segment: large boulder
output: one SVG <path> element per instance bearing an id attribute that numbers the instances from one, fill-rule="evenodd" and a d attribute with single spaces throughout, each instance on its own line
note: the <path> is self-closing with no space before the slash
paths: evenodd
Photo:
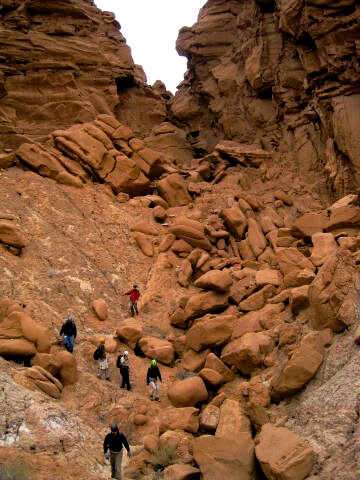
<path id="1" fill-rule="evenodd" d="M 13 222 L 9 220 L 4 219 L 0 219 L 0 243 L 13 247 L 20 249 L 24 248 L 26 244 L 24 236 L 19 227 Z"/>
<path id="2" fill-rule="evenodd" d="M 226 226 L 230 232 L 235 238 L 239 240 L 243 239 L 248 226 L 248 223 L 246 217 L 240 208 L 236 205 L 232 206 L 233 207 L 223 209 L 221 212 L 221 216 Z"/>
<path id="3" fill-rule="evenodd" d="M 139 340 L 143 335 L 143 329 L 137 320 L 133 319 L 127 319 L 122 321 L 120 325 L 116 330 L 116 335 L 119 340 L 127 344 L 130 348 L 134 349 L 136 346 Z"/>
<path id="4" fill-rule="evenodd" d="M 251 425 L 249 420 L 245 413 L 244 409 L 241 404 L 241 403 L 236 400 L 230 399 L 225 399 L 225 400 L 220 407 L 220 416 L 217 428 L 215 434 L 216 437 L 236 441 L 242 433 L 248 433 L 251 439 Z"/>
<path id="5" fill-rule="evenodd" d="M 255 440 L 256 445 L 255 450 L 255 454 L 267 479 L 303 480 L 309 474 L 312 469 L 314 460 L 314 455 L 312 449 L 307 445 L 305 441 L 286 428 L 281 427 L 277 427 L 267 422 L 262 428 L 260 433 Z"/>
<path id="6" fill-rule="evenodd" d="M 315 267 L 312 262 L 301 253 L 298 249 L 293 247 L 287 248 L 280 247 L 276 251 L 276 256 L 281 272 L 285 275 L 289 273 L 293 270 L 302 270 L 307 269 L 311 271 L 315 271 Z"/>
<path id="7" fill-rule="evenodd" d="M 241 337 L 230 342 L 222 349 L 221 359 L 226 365 L 234 366 L 242 372 L 246 374 L 249 374 L 258 367 L 263 365 L 266 355 L 270 353 L 273 347 L 273 341 L 270 336 L 262 332 L 254 333 L 256 332 L 250 332 L 245 334 Z"/>
<path id="8" fill-rule="evenodd" d="M 314 332 L 305 336 L 298 347 L 293 351 L 290 359 L 284 365 L 279 375 L 272 379 L 271 384 L 271 397 L 276 400 L 280 399 L 293 394 L 301 389 L 316 373 L 324 358 L 325 350 L 325 345 L 327 341 L 328 335 L 318 332 Z"/>
<path id="9" fill-rule="evenodd" d="M 318 330 L 329 327 L 335 332 L 340 332 L 357 321 L 357 312 L 356 307 L 359 303 L 359 295 L 356 287 L 359 277 L 358 269 L 355 264 L 351 252 L 345 250 L 339 251 L 336 254 L 328 259 L 319 270 L 318 274 L 312 283 L 309 288 L 310 318 L 312 327 Z"/>
<path id="10" fill-rule="evenodd" d="M 160 433 L 164 432 L 168 430 L 175 430 L 180 429 L 192 433 L 197 433 L 199 426 L 199 409 L 192 407 L 187 407 L 179 408 L 169 407 L 162 411 L 160 417 Z"/>
<path id="11" fill-rule="evenodd" d="M 187 332 L 185 341 L 187 346 L 195 351 L 199 351 L 207 347 L 214 347 L 219 346 L 227 342 L 231 338 L 233 327 L 235 321 L 235 317 L 231 315 L 213 315 L 209 314 L 194 321 L 193 325 Z"/>
<path id="12" fill-rule="evenodd" d="M 325 212 L 307 212 L 297 219 L 296 219 L 291 228 L 291 233 L 294 237 L 301 238 L 311 238 L 315 234 L 323 231 L 324 226 L 327 221 L 327 217 Z"/>
<path id="13" fill-rule="evenodd" d="M 202 223 L 196 220 L 190 219 L 184 216 L 180 216 L 175 219 L 173 224 L 169 228 L 169 232 L 173 234 L 178 238 L 182 239 L 195 248 L 199 248 L 207 251 L 211 250 L 212 246 L 208 239 L 206 237 L 204 227 Z"/>
<path id="14" fill-rule="evenodd" d="M 335 253 L 338 247 L 334 237 L 331 233 L 317 233 L 311 236 L 313 247 L 312 251 L 310 259 L 314 265 L 318 267 L 325 263 L 328 258 Z"/>
<path id="15" fill-rule="evenodd" d="M 215 437 L 211 435 L 203 435 L 194 439 L 193 444 L 193 452 L 194 458 L 200 469 L 203 480 L 222 480 L 226 479 L 247 480 L 253 480 L 254 476 L 254 443 L 251 437 L 248 433 L 242 433 L 237 438 L 235 442 L 233 439 L 221 438 Z"/>
<path id="16" fill-rule="evenodd" d="M 233 282 L 231 275 L 227 272 L 222 270 L 218 270 L 214 269 L 215 270 L 211 270 L 198 278 L 194 283 L 195 286 L 200 288 L 207 289 L 212 289 L 220 292 L 224 292 L 228 291 L 231 286 Z"/>
<path id="17" fill-rule="evenodd" d="M 183 380 L 176 381 L 169 387 L 168 392 L 168 397 L 171 403 L 176 407 L 191 407 L 196 405 L 207 400 L 208 398 L 208 393 L 205 385 L 202 379 L 197 376 L 189 377 Z"/>
<path id="18" fill-rule="evenodd" d="M 6 355 L 23 356 L 33 356 L 38 352 L 42 353 L 49 352 L 50 348 L 50 339 L 48 331 L 34 321 L 28 313 L 14 303 L 3 310 L 3 316 L 0 320 L 0 354 Z"/>
<path id="19" fill-rule="evenodd" d="M 228 305 L 228 294 L 219 293 L 214 291 L 205 291 L 197 294 L 192 295 L 187 302 L 184 311 L 185 319 L 190 320 L 203 315 L 214 312 L 218 311 L 224 308 Z"/>
<path id="20" fill-rule="evenodd" d="M 211 352 L 207 354 L 205 363 L 204 367 L 210 369 L 211 369 L 219 373 L 223 380 L 223 382 L 227 382 L 233 380 L 234 378 L 234 374 L 217 356 L 213 353 Z"/>
<path id="21" fill-rule="evenodd" d="M 191 202 L 191 198 L 188 192 L 186 184 L 184 179 L 179 173 L 174 173 L 156 182 L 159 193 L 166 201 L 171 207 L 178 206 L 186 205 Z"/>
<path id="22" fill-rule="evenodd" d="M 164 470 L 161 474 L 161 480 L 199 480 L 200 470 L 190 465 L 182 464 L 175 464 L 167 467 Z"/>
<path id="23" fill-rule="evenodd" d="M 207 404 L 203 409 L 200 414 L 199 425 L 203 430 L 211 432 L 215 431 L 218 425 L 220 417 L 220 409 L 218 406 L 211 404 Z"/>
<path id="24" fill-rule="evenodd" d="M 141 350 L 146 357 L 154 359 L 165 365 L 171 365 L 174 360 L 174 348 L 172 344 L 167 340 L 154 337 L 144 337 L 139 340 L 138 345 Z"/>
<path id="25" fill-rule="evenodd" d="M 69 385 L 76 383 L 78 376 L 76 360 L 74 356 L 69 352 L 64 350 L 56 353 L 55 356 L 55 361 L 60 363 L 61 365 L 60 369 L 58 373 L 58 377 L 61 382 L 64 386 Z"/>

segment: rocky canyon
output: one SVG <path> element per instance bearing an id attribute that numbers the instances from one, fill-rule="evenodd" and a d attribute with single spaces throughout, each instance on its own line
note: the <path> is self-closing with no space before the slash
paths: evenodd
<path id="1" fill-rule="evenodd" d="M 196 24 L 179 29 L 175 50 L 187 59 L 187 70 L 174 96 L 160 79 L 149 86 L 143 66 L 135 64 L 118 19 L 110 12 L 102 12 L 93 0 L 0 0 L 0 457 L 0 478 L 19 480 L 97 480 L 110 478 L 112 472 L 103 452 L 103 439 L 114 421 L 130 442 L 132 458 L 123 460 L 122 479 L 167 480 L 357 480 L 360 476 L 359 453 L 360 445 L 360 234 L 360 0 L 208 0 L 199 12 Z M 145 375 L 152 359 L 156 359 L 162 375 L 159 403 L 150 400 Z M 68 314 L 74 318 L 78 332 L 72 354 L 64 349 L 59 332 Z M 111 381 L 100 380 L 93 352 L 104 336 Z M 125 349 L 129 352 L 131 391 L 121 389 L 116 359 Z M 131 318 L 127 292 L 135 282 L 140 288 L 139 315 Z"/>

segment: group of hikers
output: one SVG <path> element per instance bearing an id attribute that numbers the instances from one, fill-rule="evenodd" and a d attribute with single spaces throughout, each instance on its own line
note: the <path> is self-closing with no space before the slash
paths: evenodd
<path id="1" fill-rule="evenodd" d="M 128 458 L 131 454 L 129 444 L 125 436 L 119 429 L 116 423 L 111 423 L 110 427 L 110 431 L 105 437 L 103 445 L 104 453 L 106 459 L 110 460 L 112 478 L 121 479 L 122 453 L 123 446 L 127 451 Z M 146 382 L 150 389 L 149 396 L 151 400 L 160 401 L 160 391 L 158 381 L 162 382 L 160 370 L 155 359 L 152 359 L 146 375 Z M 98 377 L 111 381 L 109 370 L 109 366 L 105 346 L 105 337 L 100 337 L 98 345 L 93 354 L 93 358 L 98 361 Z M 74 345 L 74 341 L 77 335 L 77 328 L 72 316 L 69 315 L 67 319 L 63 324 L 60 330 L 60 334 L 63 338 L 63 346 L 71 353 L 73 353 Z M 116 367 L 120 369 L 121 383 L 120 388 L 125 388 L 131 391 L 130 375 L 129 354 L 127 350 L 117 356 Z M 140 295 L 140 293 L 135 283 L 132 289 L 123 294 L 130 296 L 130 311 L 132 316 L 139 314 L 137 305 Z"/>
<path id="2" fill-rule="evenodd" d="M 162 382 L 161 373 L 156 360 L 152 359 L 149 367 L 147 371 L 146 380 L 147 385 L 150 387 L 150 399 L 153 400 L 160 401 L 160 394 L 158 381 Z M 104 378 L 109 381 L 111 381 L 109 371 L 109 367 L 106 354 L 105 343 L 105 338 L 100 336 L 98 346 L 93 355 L 93 358 L 99 362 L 98 373 L 98 378 Z M 128 351 L 124 351 L 123 354 L 119 354 L 116 361 L 116 367 L 119 368 L 121 379 L 121 383 L 120 388 L 125 388 L 131 391 L 130 374 L 129 355 Z"/>

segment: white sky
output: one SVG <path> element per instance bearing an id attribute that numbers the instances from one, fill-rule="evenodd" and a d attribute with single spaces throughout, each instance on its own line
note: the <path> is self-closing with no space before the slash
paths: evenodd
<path id="1" fill-rule="evenodd" d="M 163 81 L 167 89 L 174 93 L 178 84 L 182 81 L 187 68 L 187 59 L 178 55 L 175 49 L 175 45 L 179 29 L 184 26 L 190 27 L 196 22 L 199 11 L 207 0 L 95 0 L 96 6 L 102 10 L 113 12 L 121 26 L 121 33 L 126 39 L 126 43 L 131 49 L 132 56 L 135 63 L 142 65 L 147 77 L 147 82 L 150 86 L 157 80 Z"/>

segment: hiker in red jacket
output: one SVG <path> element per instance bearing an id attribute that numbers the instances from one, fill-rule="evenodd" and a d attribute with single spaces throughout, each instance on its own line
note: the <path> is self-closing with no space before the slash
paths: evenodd
<path id="1" fill-rule="evenodd" d="M 137 302 L 140 296 L 140 293 L 138 289 L 136 284 L 134 284 L 132 289 L 125 293 L 125 295 L 130 295 L 130 304 L 131 316 L 138 315 L 138 313 Z"/>

